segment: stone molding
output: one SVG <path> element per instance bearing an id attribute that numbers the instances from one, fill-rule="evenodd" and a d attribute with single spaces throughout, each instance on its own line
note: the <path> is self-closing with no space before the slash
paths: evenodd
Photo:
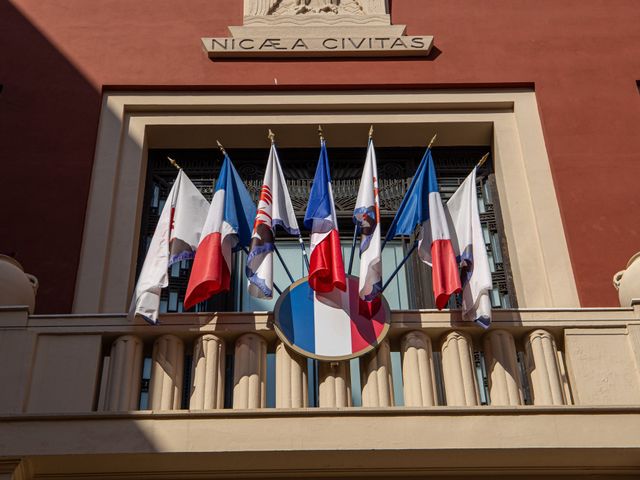
<path id="1" fill-rule="evenodd" d="M 10 458 L 34 457 L 34 473 L 40 478 L 69 478 L 77 477 L 115 478 L 139 478 L 149 476 L 160 479 L 212 477 L 212 465 L 220 478 L 239 476 L 299 477 L 350 476 L 356 471 L 362 475 L 395 478 L 404 475 L 467 474 L 476 479 L 479 475 L 556 474 L 582 473 L 594 474 L 640 474 L 637 458 L 640 453 L 640 408 L 575 408 L 490 408 L 460 409 L 411 409 L 406 412 L 396 409 L 331 409 L 259 410 L 240 412 L 207 412 L 145 413 L 114 415 L 27 417 L 0 423 L 0 438 L 12 438 L 2 452 Z"/>

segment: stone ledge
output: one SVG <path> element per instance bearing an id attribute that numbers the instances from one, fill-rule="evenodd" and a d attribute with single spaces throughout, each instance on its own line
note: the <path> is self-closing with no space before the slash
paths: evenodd
<path id="1" fill-rule="evenodd" d="M 147 410 L 123 412 L 53 413 L 40 413 L 0 414 L 0 422 L 57 422 L 80 421 L 135 420 L 163 420 L 230 419 L 299 418 L 334 417 L 416 417 L 455 416 L 475 417 L 494 416 L 583 415 L 640 415 L 640 406 L 627 405 L 613 406 L 581 406 L 577 405 L 545 406 L 524 405 L 522 406 L 482 406 L 464 407 L 446 406 L 424 407 L 406 407 L 402 406 L 381 408 L 371 407 L 320 408 L 316 407 L 281 409 L 271 408 L 253 409 L 191 410 L 157 411 Z"/>
<path id="2" fill-rule="evenodd" d="M 347 26 L 338 24 L 330 24 L 322 25 L 314 24 L 310 25 L 294 24 L 290 25 L 276 24 L 257 23 L 253 25 L 235 26 L 228 27 L 233 37 L 240 38 L 269 37 L 277 36 L 275 37 L 289 38 L 335 36 L 356 37 L 396 37 L 404 35 L 406 29 L 406 25 L 391 25 L 365 24 L 351 25 Z"/>
<path id="3" fill-rule="evenodd" d="M 640 412 L 638 408 L 579 409 L 568 407 L 560 415 L 550 409 L 534 408 L 531 415 L 523 415 L 521 409 L 501 409 L 501 415 L 477 415 L 478 409 L 449 409 L 442 415 L 425 415 L 425 409 L 409 411 L 404 415 L 342 415 L 335 411 L 307 417 L 281 415 L 252 418 L 247 416 L 234 418 L 181 418 L 174 414 L 140 414 L 98 419 L 65 416 L 0 422 L 0 451 L 4 457 L 33 458 L 36 475 L 51 473 L 66 478 L 76 474 L 119 474 L 151 473 L 162 478 L 188 478 L 209 471 L 207 478 L 235 475 L 329 476 L 333 475 L 421 473 L 514 473 L 603 472 L 640 473 Z M 466 415 L 454 414 L 466 410 Z"/>

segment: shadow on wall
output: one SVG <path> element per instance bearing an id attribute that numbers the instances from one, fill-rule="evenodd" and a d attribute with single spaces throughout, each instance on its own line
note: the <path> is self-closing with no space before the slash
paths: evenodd
<path id="1" fill-rule="evenodd" d="M 0 252 L 14 256 L 26 270 L 39 278 L 41 287 L 38 293 L 36 313 L 65 313 L 71 311 L 76 273 L 79 258 L 86 205 L 89 188 L 100 107 L 100 93 L 42 33 L 11 2 L 3 1 L 0 5 L 0 43 L 3 47 L 0 64 L 0 83 L 4 87 L 0 96 L 0 153 L 3 183 L 0 191 L 1 219 Z"/>

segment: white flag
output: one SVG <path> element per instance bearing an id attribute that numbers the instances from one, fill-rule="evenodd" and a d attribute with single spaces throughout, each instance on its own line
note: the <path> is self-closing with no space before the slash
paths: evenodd
<path id="1" fill-rule="evenodd" d="M 461 275 L 463 307 L 463 319 L 474 321 L 485 328 L 489 327 L 491 320 L 491 304 L 488 292 L 492 289 L 492 278 L 478 210 L 476 187 L 476 168 L 472 172 L 449 200 L 446 207 L 450 221 L 451 238 L 456 258 L 461 268 Z"/>
<path id="2" fill-rule="evenodd" d="M 360 251 L 359 295 L 362 300 L 369 302 L 373 301 L 380 295 L 382 288 L 381 235 L 377 163 L 373 140 L 369 140 L 367 155 L 361 179 L 353 217 L 361 232 Z"/>
<path id="3" fill-rule="evenodd" d="M 300 231 L 280 163 L 275 144 L 272 144 L 260 195 L 245 272 L 248 279 L 248 290 L 251 295 L 258 298 L 272 298 L 273 292 L 273 254 L 275 246 L 275 230 L 278 225 L 291 235 L 299 235 Z"/>
<path id="4" fill-rule="evenodd" d="M 209 203 L 202 195 L 184 172 L 180 170 L 163 208 L 148 250 L 145 259 L 135 290 L 129 314 L 130 319 L 139 314 L 151 323 L 157 323 L 159 308 L 161 289 L 168 285 L 168 269 L 173 263 L 194 258 L 196 250 L 209 207 Z"/>

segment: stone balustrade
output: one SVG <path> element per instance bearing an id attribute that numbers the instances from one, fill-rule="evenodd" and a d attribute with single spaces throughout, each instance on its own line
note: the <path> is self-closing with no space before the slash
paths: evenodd
<path id="1" fill-rule="evenodd" d="M 553 335 L 546 330 L 538 329 L 526 334 L 522 345 L 527 365 L 521 369 L 514 335 L 507 330 L 491 329 L 481 336 L 482 342 L 474 342 L 470 333 L 454 328 L 440 337 L 442 399 L 438 399 L 434 357 L 431 338 L 425 330 L 411 330 L 398 336 L 402 376 L 395 385 L 392 373 L 391 340 L 387 339 L 377 348 L 359 359 L 361 403 L 363 407 L 391 407 L 395 405 L 394 390 L 401 387 L 405 406 L 422 407 L 441 405 L 470 407 L 481 405 L 479 377 L 482 371 L 476 350 L 482 346 L 490 405 L 523 405 L 525 401 L 523 381 L 531 385 L 530 403 L 538 405 L 563 405 L 567 403 L 560 365 L 559 352 Z M 237 338 L 229 348 L 233 348 L 233 409 L 254 409 L 267 407 L 267 369 L 269 350 L 267 338 L 259 333 L 246 333 Z M 224 408 L 224 395 L 226 363 L 226 341 L 210 333 L 195 339 L 193 343 L 189 409 L 196 410 Z M 137 408 L 136 394 L 140 391 L 140 367 L 142 359 L 142 339 L 131 335 L 116 338 L 110 350 L 108 380 L 102 401 L 105 410 L 118 411 Z M 148 407 L 154 410 L 181 410 L 181 391 L 183 387 L 183 369 L 184 343 L 174 335 L 162 335 L 153 344 L 152 369 Z M 281 342 L 275 341 L 275 408 L 303 408 L 309 405 L 308 360 L 291 350 Z M 318 407 L 348 407 L 353 405 L 350 361 L 318 362 Z"/>
<path id="2" fill-rule="evenodd" d="M 56 392 L 45 406 L 29 401 L 30 385 L 0 400 L 0 409 L 6 412 L 106 411 L 121 412 L 142 409 L 158 411 L 279 408 L 419 407 L 546 406 L 614 404 L 618 397 L 627 402 L 640 401 L 640 357 L 638 337 L 640 314 L 632 309 L 608 309 L 597 312 L 591 310 L 498 312 L 493 326 L 488 331 L 455 320 L 451 313 L 429 312 L 394 312 L 389 336 L 377 349 L 354 361 L 320 362 L 305 359 L 279 341 L 269 325 L 268 315 L 222 314 L 211 317 L 191 315 L 173 315 L 159 327 L 129 323 L 122 317 L 115 316 L 105 319 L 34 316 L 0 312 L 0 344 L 10 346 L 11 363 L 31 362 L 32 376 L 24 376 L 25 382 L 36 378 L 43 382 L 36 387 L 40 393 L 50 388 Z M 589 376 L 589 361 L 599 373 L 607 370 L 597 365 L 609 358 L 613 359 L 609 377 Z M 98 362 L 84 361 L 89 349 Z M 77 373 L 63 366 L 77 363 Z M 54 349 L 64 349 L 64 355 L 54 355 Z M 149 399 L 141 405 L 141 390 Z M 70 401 L 64 403 L 64 393 L 66 388 Z"/>

